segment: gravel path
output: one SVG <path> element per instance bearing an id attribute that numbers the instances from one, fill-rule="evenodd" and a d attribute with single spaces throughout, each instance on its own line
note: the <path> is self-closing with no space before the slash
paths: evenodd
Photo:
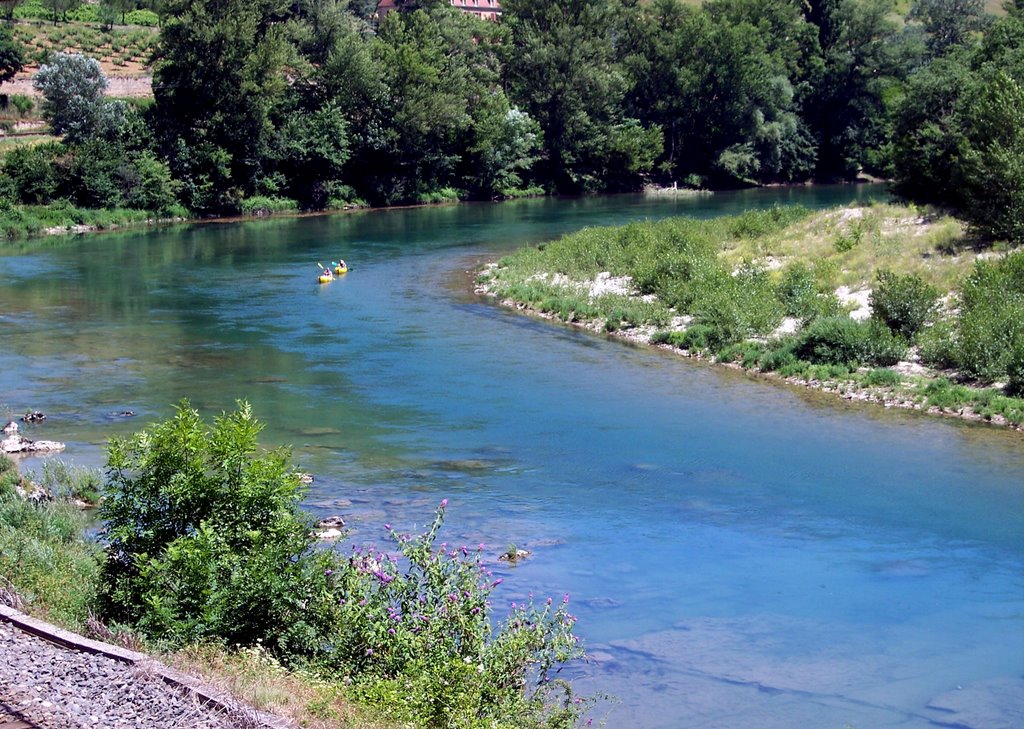
<path id="1" fill-rule="evenodd" d="M 8 622 L 0 621 L 0 728 L 19 719 L 47 729 L 150 728 L 154 729 L 221 728 L 252 726 L 243 716 L 233 721 L 220 710 L 205 707 L 194 694 L 168 684 L 145 668 L 104 656 L 58 646 L 21 630 Z"/>

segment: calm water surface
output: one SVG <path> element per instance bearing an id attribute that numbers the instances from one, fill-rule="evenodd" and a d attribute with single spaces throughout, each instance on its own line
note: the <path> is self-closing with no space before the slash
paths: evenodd
<path id="1" fill-rule="evenodd" d="M 765 191 L 672 201 L 631 197 L 532 201 L 201 226 L 17 245 L 0 250 L 0 405 L 9 415 L 38 408 L 51 416 L 28 435 L 67 441 L 66 460 L 98 466 L 105 440 L 171 414 L 171 404 L 184 396 L 211 415 L 246 397 L 267 424 L 266 443 L 293 445 L 296 461 L 316 475 L 308 505 L 319 515 L 346 514 L 361 542 L 380 541 L 384 521 L 409 529 L 426 522 L 439 499 L 449 498 L 448 542 L 486 543 L 493 559 L 512 542 L 534 554 L 516 568 L 495 564 L 506 578 L 499 600 L 570 593 L 595 661 L 574 670 L 582 687 L 614 693 L 607 726 L 640 728 L 1024 727 L 1024 438 L 1017 434 L 839 402 L 515 315 L 472 295 L 470 269 L 519 246 L 586 226 L 681 214 L 708 216 L 791 200 L 813 206 L 843 202 L 879 191 L 846 187 Z M 325 287 L 314 284 L 315 263 L 342 256 L 353 272 Z"/>

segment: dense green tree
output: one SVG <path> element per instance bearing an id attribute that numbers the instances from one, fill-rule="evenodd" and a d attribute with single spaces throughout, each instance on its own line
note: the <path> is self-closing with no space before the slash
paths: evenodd
<path id="1" fill-rule="evenodd" d="M 709 177 L 717 184 L 764 182 L 807 178 L 813 166 L 814 150 L 810 135 L 795 112 L 795 91 L 789 75 L 798 73 L 799 64 L 788 67 L 781 51 L 768 45 L 773 33 L 748 21 L 745 17 L 758 15 L 743 4 L 725 2 L 709 11 L 687 9 L 675 0 L 658 0 L 650 12 L 642 11 L 631 29 L 630 52 L 623 61 L 632 82 L 627 100 L 632 114 L 665 130 L 665 159 L 661 170 L 671 178 Z M 789 23 L 795 35 L 803 34 L 807 43 L 814 45 L 807 24 L 797 12 L 789 13 Z"/>
<path id="2" fill-rule="evenodd" d="M 283 102 L 288 86 L 286 71 L 295 51 L 285 40 L 285 29 L 277 22 L 284 0 L 168 0 L 154 72 L 155 119 L 158 137 L 176 175 L 185 183 L 186 205 L 198 211 L 232 210 L 268 171 L 263 167 L 275 132 L 276 110 Z"/>
<path id="3" fill-rule="evenodd" d="M 344 166 L 349 157 L 349 143 L 347 122 L 339 108 L 330 102 L 320 107 L 307 110 L 300 108 L 292 109 L 285 116 L 271 153 L 275 169 L 285 181 L 286 192 L 306 208 L 321 208 L 327 204 L 332 185 L 341 179 Z"/>
<path id="4" fill-rule="evenodd" d="M 499 136 L 510 107 L 500 84 L 501 68 L 497 52 L 500 26 L 480 20 L 442 4 L 433 9 L 389 14 L 382 22 L 378 36 L 367 40 L 352 31 L 335 47 L 325 68 L 323 86 L 348 117 L 352 155 L 345 178 L 373 202 L 385 203 L 414 200 L 446 187 L 460 187 L 480 196 L 490 196 L 506 171 L 522 168 L 521 159 L 507 160 Z"/>
<path id="5" fill-rule="evenodd" d="M 974 80 L 965 59 L 961 53 L 934 60 L 909 78 L 904 96 L 896 112 L 893 133 L 893 159 L 896 191 L 903 197 L 919 201 L 958 206 L 964 202 L 960 164 L 965 142 L 960 115 L 961 97 Z"/>
<path id="6" fill-rule="evenodd" d="M 890 0 L 824 0 L 809 6 L 808 19 L 818 26 L 824 70 L 818 82 L 803 104 L 802 115 L 814 135 L 818 149 L 816 173 L 820 179 L 852 179 L 863 169 L 887 174 L 885 153 L 877 153 L 888 142 L 890 111 L 906 69 L 905 47 L 899 42 L 898 28 L 891 16 L 892 6 Z"/>
<path id="7" fill-rule="evenodd" d="M 964 155 L 962 177 L 966 202 L 961 212 L 986 237 L 1024 244 L 1024 83 L 1002 70 L 993 70 L 986 74 L 976 94 L 971 95 L 964 111 L 967 145 Z"/>
<path id="8" fill-rule="evenodd" d="M 932 61 L 911 77 L 896 120 L 894 141 L 897 190 L 910 199 L 951 205 L 984 236 L 1018 243 L 1024 241 L 1024 49 L 1024 17 L 1013 13 L 991 25 L 978 48 L 959 47 Z"/>
<path id="9" fill-rule="evenodd" d="M 525 186 L 524 176 L 537 160 L 543 145 L 543 136 L 539 124 L 523 111 L 509 106 L 504 96 L 495 94 L 483 99 L 471 126 L 472 140 L 464 159 L 465 173 L 464 184 L 471 193 L 479 197 L 491 197 L 511 194 Z"/>
<path id="10" fill-rule="evenodd" d="M 7 28 L 0 26 L 0 84 L 14 77 L 24 67 L 24 48 L 17 40 L 13 38 Z"/>
<path id="11" fill-rule="evenodd" d="M 643 158 L 615 168 L 634 170 L 628 178 L 611 180 L 601 179 L 612 155 L 620 155 L 624 150 L 617 135 L 618 125 L 629 124 L 622 105 L 628 82 L 617 59 L 618 52 L 613 41 L 620 23 L 619 6 L 614 0 L 573 0 L 561 3 L 551 3 L 544 0 L 509 0 L 503 4 L 503 18 L 510 31 L 506 77 L 511 99 L 540 123 L 544 133 L 545 156 L 540 164 L 543 177 L 558 191 L 569 192 L 597 190 L 608 187 L 625 187 L 637 184 L 640 173 L 648 171 L 646 162 L 661 153 L 660 148 L 644 149 Z M 647 143 L 652 145 L 659 141 L 655 135 L 646 135 Z"/>

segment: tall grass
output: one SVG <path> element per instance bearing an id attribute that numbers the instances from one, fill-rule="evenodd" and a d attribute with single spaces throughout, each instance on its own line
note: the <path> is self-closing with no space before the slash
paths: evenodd
<path id="1" fill-rule="evenodd" d="M 99 552 L 96 546 L 86 541 L 84 534 L 86 518 L 78 509 L 64 501 L 44 501 L 37 503 L 19 497 L 13 487 L 13 481 L 19 478 L 9 458 L 0 455 L 0 574 L 6 584 L 0 586 L 16 595 L 25 609 L 75 630 L 83 630 L 91 611 L 95 609 L 99 569 Z"/>

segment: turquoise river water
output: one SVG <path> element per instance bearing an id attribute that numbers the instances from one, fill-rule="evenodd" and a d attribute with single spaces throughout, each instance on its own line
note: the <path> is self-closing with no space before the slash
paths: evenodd
<path id="1" fill-rule="evenodd" d="M 792 200 L 814 207 L 882 193 L 878 188 L 814 187 L 667 200 L 635 196 L 465 205 L 238 223 L 221 223 L 8 245 L 0 249 L 0 408 L 8 417 L 36 408 L 50 416 L 44 424 L 25 428 L 28 436 L 66 441 L 65 460 L 88 467 L 102 464 L 104 440 L 168 415 L 182 396 L 210 416 L 246 397 L 267 425 L 264 441 L 292 445 L 296 462 L 316 475 L 307 504 L 316 515 L 345 514 L 359 542 L 382 542 L 385 521 L 408 530 L 428 521 L 437 502 L 448 497 L 447 542 L 484 544 L 505 581 L 496 594 L 498 603 L 569 592 L 593 661 L 571 669 L 581 688 L 615 694 L 601 714 L 613 729 L 974 727 L 981 729 L 1024 727 L 1024 436 L 996 429 L 852 404 L 522 316 L 472 294 L 472 270 L 508 251 L 579 228 L 677 214 L 709 216 Z M 318 287 L 315 263 L 342 256 L 353 268 L 342 280 Z M 495 559 L 511 542 L 533 553 L 513 568 Z"/>

